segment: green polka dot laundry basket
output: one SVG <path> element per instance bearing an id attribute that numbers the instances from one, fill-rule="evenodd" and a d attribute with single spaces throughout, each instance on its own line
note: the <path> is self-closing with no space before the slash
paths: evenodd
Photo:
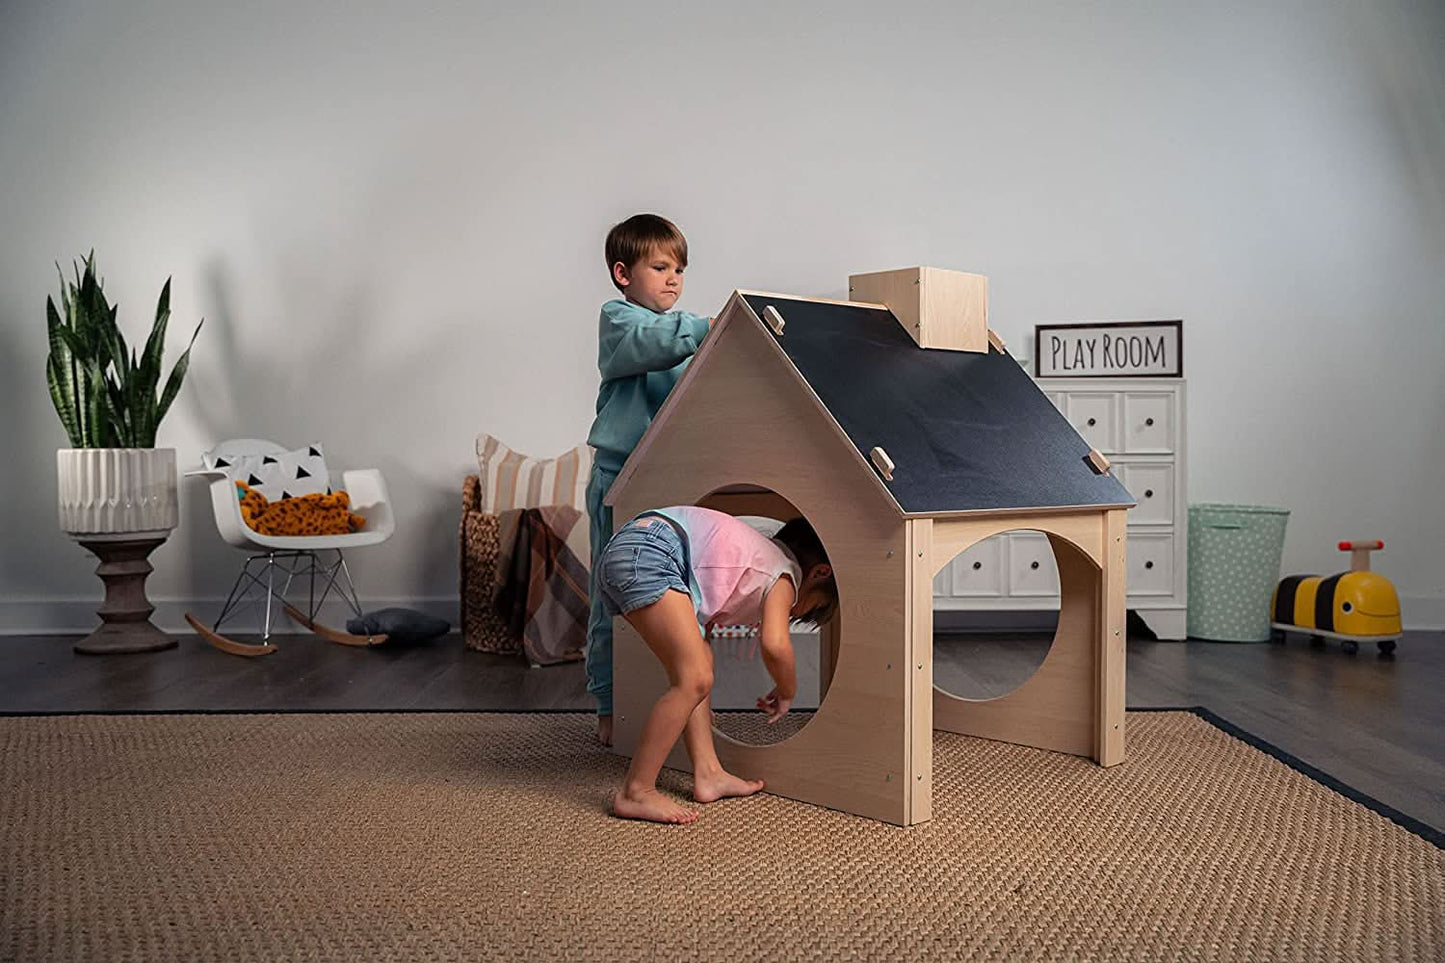
<path id="1" fill-rule="evenodd" d="M 1192 638 L 1221 641 L 1246 642 L 1268 641 L 1270 634 L 1270 600 L 1279 576 L 1288 510 L 1263 506 L 1222 504 L 1192 504 L 1188 511 L 1188 594 L 1187 635 Z"/>

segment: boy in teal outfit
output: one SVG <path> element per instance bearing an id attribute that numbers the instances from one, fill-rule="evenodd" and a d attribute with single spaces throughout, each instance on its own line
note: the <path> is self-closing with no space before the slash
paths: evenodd
<path id="1" fill-rule="evenodd" d="M 604 612 L 602 595 L 597 584 L 599 557 L 613 533 L 611 508 L 602 503 L 609 489 L 709 329 L 712 320 L 674 309 L 680 297 L 687 260 L 687 240 L 672 222 L 653 214 L 637 214 L 614 226 L 606 237 L 605 252 L 611 278 L 624 297 L 606 302 L 600 311 L 598 364 L 601 382 L 589 443 L 596 451 L 586 495 L 591 537 L 592 577 L 586 665 L 589 691 L 598 699 L 598 738 L 606 745 L 612 742 L 612 621 Z"/>

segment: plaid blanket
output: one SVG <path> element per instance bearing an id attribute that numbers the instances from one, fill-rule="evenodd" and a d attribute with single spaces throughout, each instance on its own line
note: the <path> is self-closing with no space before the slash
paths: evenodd
<path id="1" fill-rule="evenodd" d="M 495 605 L 511 639 L 516 640 L 532 665 L 546 665 L 583 659 L 589 608 L 589 569 L 583 559 L 588 559 L 588 527 L 585 515 L 571 506 L 555 505 L 506 511 L 499 515 L 499 554 L 495 573 L 499 582 Z"/>

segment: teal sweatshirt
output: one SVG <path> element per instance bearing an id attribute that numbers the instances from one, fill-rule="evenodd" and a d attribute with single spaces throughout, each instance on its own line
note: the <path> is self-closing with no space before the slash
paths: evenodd
<path id="1" fill-rule="evenodd" d="M 680 310 L 659 314 L 630 301 L 615 299 L 602 305 L 599 327 L 598 365 L 601 381 L 596 408 L 596 416 L 587 440 L 596 450 L 595 464 L 598 469 L 617 475 L 709 330 L 707 319 Z"/>

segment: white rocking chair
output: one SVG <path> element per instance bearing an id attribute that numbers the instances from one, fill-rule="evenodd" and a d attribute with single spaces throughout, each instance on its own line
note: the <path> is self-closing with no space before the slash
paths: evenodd
<path id="1" fill-rule="evenodd" d="M 212 505 L 218 530 L 228 544 L 250 553 L 215 623 L 208 627 L 189 612 L 185 619 L 206 641 L 224 652 L 248 657 L 270 654 L 278 648 L 270 642 L 273 626 L 273 609 L 277 605 L 295 621 L 325 639 L 345 645 L 366 646 L 385 643 L 386 635 L 361 636 L 330 628 L 316 621 L 319 610 L 334 588 L 359 618 L 363 614 L 342 550 L 380 544 L 394 533 L 395 521 L 384 479 L 377 469 L 348 470 L 339 474 L 329 472 L 332 487 L 348 492 L 351 511 L 366 518 L 364 530 L 348 534 L 312 536 L 268 536 L 251 529 L 244 521 L 234 482 L 223 469 L 198 469 L 185 474 L 209 478 Z M 264 605 L 262 643 L 241 643 L 222 634 L 222 625 L 241 608 L 259 601 Z M 221 443 L 214 451 L 218 455 L 278 455 L 286 452 L 282 446 L 261 439 L 235 439 Z M 288 600 L 291 589 L 298 577 L 307 584 L 307 606 L 304 612 Z M 277 592 L 277 574 L 285 577 Z"/>

